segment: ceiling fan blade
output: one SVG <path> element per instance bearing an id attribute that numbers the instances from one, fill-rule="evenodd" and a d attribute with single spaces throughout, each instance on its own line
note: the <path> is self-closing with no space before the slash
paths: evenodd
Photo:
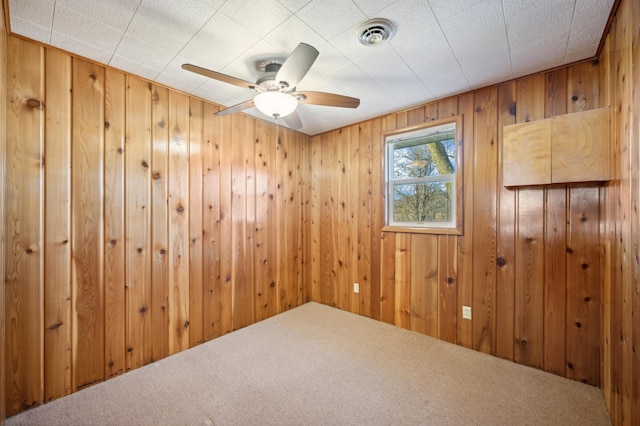
<path id="1" fill-rule="evenodd" d="M 301 42 L 288 57 L 282 65 L 277 74 L 275 80 L 277 83 L 284 82 L 288 85 L 288 88 L 292 89 L 297 86 L 297 85 L 307 73 L 315 61 L 319 54 L 319 51 L 310 45 Z"/>
<path id="2" fill-rule="evenodd" d="M 292 113 L 282 118 L 285 122 L 291 129 L 296 130 L 301 129 L 303 126 L 301 119 L 297 111 L 293 111 Z"/>
<path id="3" fill-rule="evenodd" d="M 195 65 L 189 64 L 183 64 L 181 68 L 213 79 L 245 88 L 254 89 L 256 85 L 250 82 L 224 74 L 220 73 L 204 68 Z"/>
<path id="4" fill-rule="evenodd" d="M 360 103 L 360 99 L 345 96 L 341 95 L 323 92 L 313 92 L 306 91 L 302 92 L 296 92 L 292 95 L 297 98 L 300 103 L 318 105 L 330 106 L 348 108 L 357 108 Z"/>
<path id="5" fill-rule="evenodd" d="M 218 116 L 223 116 L 228 115 L 250 108 L 254 106 L 254 102 L 252 98 L 251 100 L 246 101 L 218 111 L 218 112 L 214 114 Z"/>

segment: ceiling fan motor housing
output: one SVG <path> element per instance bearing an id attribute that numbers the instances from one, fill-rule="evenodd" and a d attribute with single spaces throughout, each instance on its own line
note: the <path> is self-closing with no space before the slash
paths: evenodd
<path id="1" fill-rule="evenodd" d="M 282 66 L 282 64 L 277 62 L 268 62 L 264 67 L 265 72 L 260 76 L 256 82 L 256 85 L 260 87 L 264 91 L 277 91 L 288 92 L 294 89 L 289 87 L 289 85 L 285 82 L 276 82 L 276 77 L 278 72 Z"/>

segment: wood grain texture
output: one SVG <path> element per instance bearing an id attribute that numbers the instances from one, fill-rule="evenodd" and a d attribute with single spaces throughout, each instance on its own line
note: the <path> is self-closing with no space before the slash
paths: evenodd
<path id="1" fill-rule="evenodd" d="M 610 180 L 609 112 L 607 108 L 600 108 L 556 117 L 552 122 L 551 137 L 553 142 L 552 149 L 552 158 L 551 173 L 553 182 L 601 181 Z"/>
<path id="2" fill-rule="evenodd" d="M 459 114 L 463 116 L 463 183 L 464 189 L 463 202 L 464 218 L 464 234 L 458 237 L 458 251 L 457 256 L 458 262 L 457 315 L 461 314 L 462 306 L 473 306 L 473 265 L 474 205 L 474 178 L 475 174 L 474 163 L 475 152 L 474 131 L 474 95 L 470 93 L 460 96 L 458 104 Z M 468 348 L 473 348 L 473 321 L 460 319 L 457 323 L 457 343 Z"/>
<path id="3" fill-rule="evenodd" d="M 569 209 L 567 263 L 568 286 L 567 293 L 567 323 L 566 327 L 567 339 L 566 352 L 568 377 L 597 386 L 599 385 L 599 365 L 600 361 L 599 342 L 600 334 L 599 319 L 599 299 L 600 295 L 599 276 L 599 253 L 597 247 L 593 242 L 599 242 L 598 191 L 597 187 L 572 187 L 568 205 Z"/>
<path id="4" fill-rule="evenodd" d="M 412 235 L 405 233 L 395 233 L 395 258 L 394 262 L 395 268 L 395 287 L 394 291 L 395 295 L 395 306 L 394 311 L 395 315 L 394 324 L 402 328 L 411 329 L 411 270 L 412 256 L 411 243 Z"/>
<path id="5" fill-rule="evenodd" d="M 152 121 L 151 86 L 137 78 L 126 76 L 126 131 L 125 158 L 126 188 L 125 195 L 126 211 L 125 215 L 126 255 L 126 316 L 127 320 L 125 337 L 127 356 L 125 365 L 127 371 L 148 364 L 153 359 L 152 344 L 152 321 L 150 309 L 152 303 L 151 266 L 152 253 L 151 246 L 151 175 L 150 166 L 152 155 L 151 125 Z"/>
<path id="6" fill-rule="evenodd" d="M 203 223 L 203 140 L 204 102 L 190 97 L 189 102 L 189 134 L 188 138 L 189 150 L 189 274 L 188 282 L 189 286 L 189 347 L 204 342 L 204 319 L 203 308 L 205 296 L 203 284 L 203 244 L 204 240 Z"/>
<path id="7" fill-rule="evenodd" d="M 456 241 L 457 237 L 449 235 L 442 235 L 437 238 L 438 247 L 437 251 L 438 255 L 438 267 L 437 271 L 438 283 L 438 338 L 452 343 L 456 343 L 457 327 L 457 259 Z"/>
<path id="8" fill-rule="evenodd" d="M 44 147 L 45 168 L 44 180 L 49 183 L 45 188 L 44 204 L 48 208 L 45 216 L 44 255 L 45 279 L 44 284 L 44 385 L 44 400 L 49 401 L 71 393 L 72 358 L 69 349 L 72 344 L 71 299 L 71 231 L 70 227 L 71 199 L 71 57 L 60 52 L 47 50 L 45 54 L 46 120 L 45 124 Z"/>
<path id="9" fill-rule="evenodd" d="M 517 193 L 518 216 L 516 220 L 515 259 L 515 319 L 514 330 L 515 336 L 514 359 L 519 363 L 541 368 L 543 353 L 543 303 L 544 281 L 544 221 L 539 219 L 544 217 L 544 191 L 540 188 L 520 188 Z M 520 80 L 516 84 L 517 102 L 516 123 L 523 123 L 532 120 L 543 120 L 545 112 L 545 78 L 542 74 Z"/>
<path id="10" fill-rule="evenodd" d="M 233 259 L 232 250 L 237 248 L 233 247 L 232 234 L 233 221 L 232 212 L 232 155 L 233 151 L 232 136 L 232 116 L 225 116 L 219 118 L 219 138 L 217 144 L 219 148 L 218 156 L 219 178 L 219 229 L 220 255 L 220 275 L 221 279 L 220 290 L 220 308 L 221 334 L 225 334 L 233 330 Z M 238 217 L 238 221 L 243 220 Z"/>
<path id="11" fill-rule="evenodd" d="M 371 191 L 359 194 L 357 206 L 357 224 L 356 228 L 357 238 L 357 251 L 355 251 L 355 260 L 358 264 L 356 278 L 360 286 L 358 313 L 365 316 L 372 317 L 372 307 L 378 293 L 373 293 L 372 256 L 373 245 L 372 236 L 372 225 L 373 219 L 371 214 L 372 204 L 372 195 Z M 372 173 L 372 150 L 376 145 L 372 135 L 372 122 L 366 122 L 352 128 L 359 133 L 351 138 L 353 145 L 359 144 L 357 156 L 352 159 L 352 164 L 358 161 L 358 171 L 355 175 L 353 188 L 366 188 L 371 187 Z"/>
<path id="12" fill-rule="evenodd" d="M 220 213 L 220 156 L 220 136 L 219 125 L 220 119 L 211 118 L 219 109 L 205 102 L 203 112 L 204 125 L 203 132 L 203 172 L 202 183 L 203 193 L 202 197 L 203 215 L 203 292 L 202 296 L 203 310 L 203 333 L 205 342 L 222 334 L 221 323 L 221 293 L 222 289 L 221 266 Z M 198 295 L 192 295 L 193 299 Z"/>
<path id="13" fill-rule="evenodd" d="M 552 168 L 551 145 L 551 121 L 544 120 L 529 122 L 525 118 L 526 122 L 505 126 L 504 131 L 502 181 L 504 186 L 533 185 L 550 184 L 552 180 L 551 172 Z"/>
<path id="14" fill-rule="evenodd" d="M 310 300 L 317 301 L 322 300 L 321 273 L 320 274 L 321 257 L 320 246 L 321 236 L 320 232 L 321 224 L 321 213 L 322 194 L 321 190 L 322 182 L 320 175 L 322 168 L 322 139 L 318 136 L 313 136 L 310 141 L 310 198 L 309 202 L 310 210 L 308 213 L 309 217 L 309 237 L 306 244 L 309 246 L 310 264 L 310 276 L 308 280 Z"/>
<path id="15" fill-rule="evenodd" d="M 563 376 L 565 375 L 565 340 L 566 304 L 566 248 L 567 244 L 566 223 L 567 209 L 566 205 L 567 187 L 563 185 L 554 185 L 545 188 L 545 241 L 544 254 L 545 258 L 544 279 L 544 343 L 543 366 L 545 370 Z M 546 85 L 545 118 L 552 117 L 567 113 L 567 69 L 560 69 L 547 74 Z"/>
<path id="16" fill-rule="evenodd" d="M 233 220 L 231 230 L 231 243 L 234 248 L 232 253 L 231 272 L 232 324 L 234 330 L 251 324 L 253 316 L 253 307 L 252 268 L 249 262 L 249 229 L 251 225 L 248 220 L 248 157 L 254 158 L 245 150 L 247 143 L 239 143 L 232 146 L 231 171 L 231 216 Z M 241 141 L 253 140 L 253 129 L 248 129 L 245 117 L 241 115 L 232 115 L 232 131 L 239 136 Z"/>
<path id="17" fill-rule="evenodd" d="M 104 141 L 105 145 L 104 162 L 105 173 L 104 182 L 104 238 L 105 338 L 105 377 L 109 378 L 125 372 L 125 327 L 126 323 L 125 310 L 125 284 L 126 280 L 125 269 L 125 132 L 125 75 L 119 72 L 107 69 L 105 73 L 105 128 Z"/>
<path id="18" fill-rule="evenodd" d="M 496 336 L 496 355 L 509 360 L 514 360 L 515 290 L 515 228 L 517 212 L 516 198 L 518 189 L 504 187 L 503 173 L 498 173 L 498 199 L 497 238 L 496 279 L 497 287 L 496 294 L 497 300 L 496 309 L 497 313 Z M 518 105 L 516 104 L 517 94 L 515 81 L 498 87 L 498 129 L 500 149 L 499 163 L 501 167 L 504 160 L 503 154 L 504 140 L 503 128 L 507 125 L 515 124 Z"/>
<path id="19" fill-rule="evenodd" d="M 6 259 L 5 240 L 5 185 L 6 181 L 5 177 L 6 139 L 7 135 L 6 132 L 0 132 L 0 245 L 0 277 L 6 277 L 5 272 Z M 6 128 L 7 81 L 6 54 L 6 30 L 4 20 L 0 20 L 0 65 L 0 105 L 0 128 Z M 6 375 L 5 350 L 0 350 L 0 423 L 4 422 L 6 416 L 6 390 L 5 392 Z M 0 347 L 6 348 L 6 338 L 5 315 L 6 311 L 5 296 L 5 289 L 0 289 Z M 4 14 L 4 5 L 0 5 L 0 12 Z"/>
<path id="20" fill-rule="evenodd" d="M 638 376 L 640 372 L 640 351 L 637 350 L 640 346 L 640 212 L 640 131 L 632 131 L 629 137 L 629 154 L 631 159 L 630 182 L 630 197 L 631 214 L 630 219 L 631 237 L 630 258 L 636 260 L 631 265 L 630 277 L 631 317 L 626 320 L 631 327 L 631 347 L 636 349 L 631 351 L 629 368 L 632 372 L 631 376 Z M 632 129 L 640 129 L 640 56 L 636 50 L 640 43 L 640 4 L 631 1 L 631 32 L 632 36 L 631 45 L 635 47 L 631 52 L 631 78 L 632 84 L 631 102 L 632 108 L 630 120 Z M 630 393 L 630 421 L 640 422 L 640 381 L 636 380 L 631 382 Z"/>
<path id="21" fill-rule="evenodd" d="M 63 53 L 11 37 L 4 70 L 11 89 L 4 91 L 7 143 L 3 145 L 3 201 L 7 206 L 3 221 L 3 263 L 6 267 L 2 324 L 8 338 L 3 346 L 3 408 L 6 403 L 11 414 L 122 373 L 291 308 L 307 300 L 310 249 L 306 238 L 310 164 L 309 136 L 280 128 L 280 144 L 275 125 L 244 116 L 217 118 L 218 106 Z M 272 303 L 258 315 L 257 281 L 263 264 L 269 271 L 261 283 Z M 352 245 L 345 252 L 355 265 Z M 255 246 L 260 237 L 266 243 L 262 249 Z M 356 236 L 359 230 L 352 225 L 350 232 Z M 258 161 L 264 153 L 266 166 Z"/>
<path id="22" fill-rule="evenodd" d="M 168 122 L 169 132 L 168 174 L 169 244 L 168 314 L 169 318 L 168 329 L 168 343 L 169 355 L 190 348 L 190 333 L 189 307 L 190 295 L 189 288 L 190 248 L 189 218 L 190 208 L 189 185 L 190 181 L 189 160 L 189 98 L 185 95 L 170 91 L 169 96 L 169 118 Z"/>
<path id="23" fill-rule="evenodd" d="M 169 317 L 170 313 L 169 298 L 169 266 L 170 262 L 169 233 L 168 225 L 169 221 L 168 189 L 169 177 L 168 159 L 169 155 L 169 90 L 161 86 L 151 85 L 151 118 L 152 122 L 151 133 L 152 142 L 151 165 L 151 292 L 151 304 L 149 314 L 152 326 L 152 346 L 153 360 L 159 360 L 169 355 Z"/>
<path id="24" fill-rule="evenodd" d="M 78 390 L 95 383 L 104 380 L 104 334 L 103 229 L 103 194 L 104 110 L 104 69 L 86 61 L 73 59 L 73 89 L 72 109 L 74 118 L 72 125 L 72 154 L 71 158 L 73 194 L 71 198 L 72 258 L 71 277 L 72 281 L 73 361 L 72 384 L 74 389 Z"/>
<path id="25" fill-rule="evenodd" d="M 439 313 L 438 307 L 439 299 L 439 256 L 424 256 L 423 253 L 438 253 L 438 236 L 416 234 L 411 236 L 411 252 L 414 256 L 411 263 L 410 279 L 411 329 L 433 337 L 438 337 Z"/>
<path id="26" fill-rule="evenodd" d="M 43 380 L 41 367 L 43 362 L 42 331 L 43 277 L 42 265 L 43 237 L 43 196 L 41 183 L 43 171 L 43 146 L 41 138 L 44 124 L 43 108 L 44 88 L 44 53 L 41 47 L 9 37 L 7 41 L 7 73 L 5 187 L 5 285 L 6 345 L 5 349 L 6 371 L 6 411 L 8 416 L 43 402 Z"/>
<path id="27" fill-rule="evenodd" d="M 474 256 L 473 263 L 473 278 L 474 284 L 472 311 L 473 315 L 473 348 L 486 353 L 495 354 L 496 300 L 495 301 L 496 234 L 495 224 L 496 218 L 497 176 L 497 88 L 488 88 L 475 93 L 474 98 L 475 109 L 474 118 L 474 141 L 475 145 L 474 156 L 474 202 L 473 247 Z"/>

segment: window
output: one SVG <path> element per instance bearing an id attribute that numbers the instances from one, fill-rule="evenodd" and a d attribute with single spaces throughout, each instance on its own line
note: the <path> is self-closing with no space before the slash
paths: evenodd
<path id="1" fill-rule="evenodd" d="M 424 232 L 446 234 L 462 234 L 462 173 L 460 169 L 462 154 L 462 120 L 461 116 L 396 131 L 385 133 L 386 209 L 386 231 Z"/>

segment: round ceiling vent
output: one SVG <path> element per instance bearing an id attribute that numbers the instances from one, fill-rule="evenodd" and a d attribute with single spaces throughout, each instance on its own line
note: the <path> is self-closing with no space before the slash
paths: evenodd
<path id="1" fill-rule="evenodd" d="M 375 46 L 391 39 L 396 34 L 396 26 L 392 21 L 382 18 L 377 18 L 364 22 L 358 29 L 356 35 L 360 43 L 366 46 Z"/>

